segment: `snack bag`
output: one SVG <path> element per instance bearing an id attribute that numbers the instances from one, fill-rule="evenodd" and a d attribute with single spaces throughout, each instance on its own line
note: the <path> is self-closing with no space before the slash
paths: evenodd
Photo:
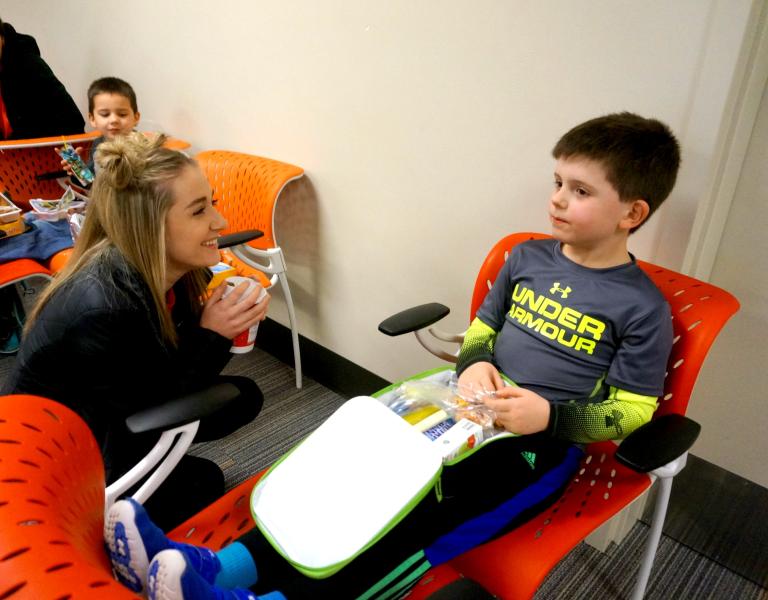
<path id="1" fill-rule="evenodd" d="M 472 390 L 458 384 L 457 379 L 453 377 L 447 382 L 422 379 L 403 382 L 394 392 L 387 402 L 389 408 L 414 425 L 414 421 L 428 423 L 430 428 L 437 423 L 436 417 L 440 416 L 444 420 L 449 418 L 457 422 L 465 419 L 477 424 L 486 432 L 487 437 L 495 434 L 495 413 L 484 404 L 483 399 L 494 392 Z"/>
<path id="2" fill-rule="evenodd" d="M 94 181 L 94 175 L 77 153 L 72 145 L 65 141 L 63 148 L 57 148 L 56 151 L 62 159 L 66 161 L 72 169 L 73 173 L 83 186 L 88 186 Z"/>

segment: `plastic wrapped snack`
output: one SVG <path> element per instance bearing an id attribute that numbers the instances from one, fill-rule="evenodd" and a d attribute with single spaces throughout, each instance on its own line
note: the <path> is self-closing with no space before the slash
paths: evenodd
<path id="1" fill-rule="evenodd" d="M 483 398 L 490 394 L 486 392 L 478 393 L 459 385 L 454 378 L 447 383 L 425 380 L 413 380 L 405 382 L 398 387 L 388 403 L 389 408 L 410 422 L 418 418 L 425 419 L 438 410 L 455 421 L 466 419 L 478 424 L 485 429 L 494 430 L 495 413 L 483 404 Z"/>
<path id="2" fill-rule="evenodd" d="M 82 185 L 87 186 L 93 182 L 94 178 L 93 174 L 71 144 L 65 142 L 62 148 L 55 150 L 70 167 L 75 177 L 79 180 Z"/>

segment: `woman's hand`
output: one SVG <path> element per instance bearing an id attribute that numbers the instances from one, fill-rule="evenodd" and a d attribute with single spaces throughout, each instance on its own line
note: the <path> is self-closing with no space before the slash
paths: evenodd
<path id="1" fill-rule="evenodd" d="M 520 435 L 536 433 L 544 430 L 548 427 L 550 412 L 550 404 L 545 398 L 528 389 L 512 386 L 508 386 L 496 391 L 495 397 L 488 397 L 484 399 L 484 404 L 496 413 L 496 422 L 503 426 L 506 430 Z"/>
<path id="2" fill-rule="evenodd" d="M 270 295 L 266 294 L 260 302 L 256 303 L 263 288 L 259 285 L 255 286 L 250 293 L 245 293 L 249 286 L 248 282 L 242 282 L 230 293 L 223 298 L 227 285 L 223 284 L 217 287 L 205 303 L 200 320 L 200 326 L 213 331 L 231 340 L 247 329 L 263 320 L 266 316 Z"/>

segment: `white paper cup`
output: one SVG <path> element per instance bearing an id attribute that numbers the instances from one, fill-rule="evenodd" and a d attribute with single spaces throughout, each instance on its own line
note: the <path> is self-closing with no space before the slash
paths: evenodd
<path id="1" fill-rule="evenodd" d="M 249 352 L 253 349 L 258 328 L 258 323 L 244 331 L 235 337 L 230 352 L 235 353 L 245 353 Z M 249 283 L 249 287 L 240 297 L 240 301 L 251 293 L 256 286 L 261 287 L 258 282 L 250 278 L 239 276 L 231 276 L 226 279 L 224 283 L 226 287 L 223 297 L 227 296 L 239 285 L 244 282 Z M 256 303 L 260 302 L 266 295 L 266 290 L 262 287 Z"/>

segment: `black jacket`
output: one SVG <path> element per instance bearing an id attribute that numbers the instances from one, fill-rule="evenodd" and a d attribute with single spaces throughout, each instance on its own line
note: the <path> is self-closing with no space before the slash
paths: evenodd
<path id="1" fill-rule="evenodd" d="M 12 130 L 11 139 L 25 139 L 83 133 L 85 121 L 74 101 L 46 63 L 41 57 L 39 48 L 34 38 L 28 35 L 17 33 L 9 23 L 3 23 L 0 32 L 4 41 L 0 63 L 0 90 Z"/>
<path id="2" fill-rule="evenodd" d="M 65 287 L 57 291 L 42 310 L 22 344 L 13 370 L 3 389 L 3 393 L 29 393 L 53 399 L 71 408 L 87 421 L 102 449 L 108 482 L 120 475 L 138 460 L 156 440 L 157 436 L 138 436 L 129 433 L 124 423 L 126 417 L 135 412 L 212 383 L 230 358 L 231 341 L 210 330 L 201 328 L 182 292 L 177 293 L 172 315 L 179 334 L 178 347 L 167 345 L 160 336 L 159 323 L 148 286 L 114 249 L 104 262 L 87 266 Z"/>

